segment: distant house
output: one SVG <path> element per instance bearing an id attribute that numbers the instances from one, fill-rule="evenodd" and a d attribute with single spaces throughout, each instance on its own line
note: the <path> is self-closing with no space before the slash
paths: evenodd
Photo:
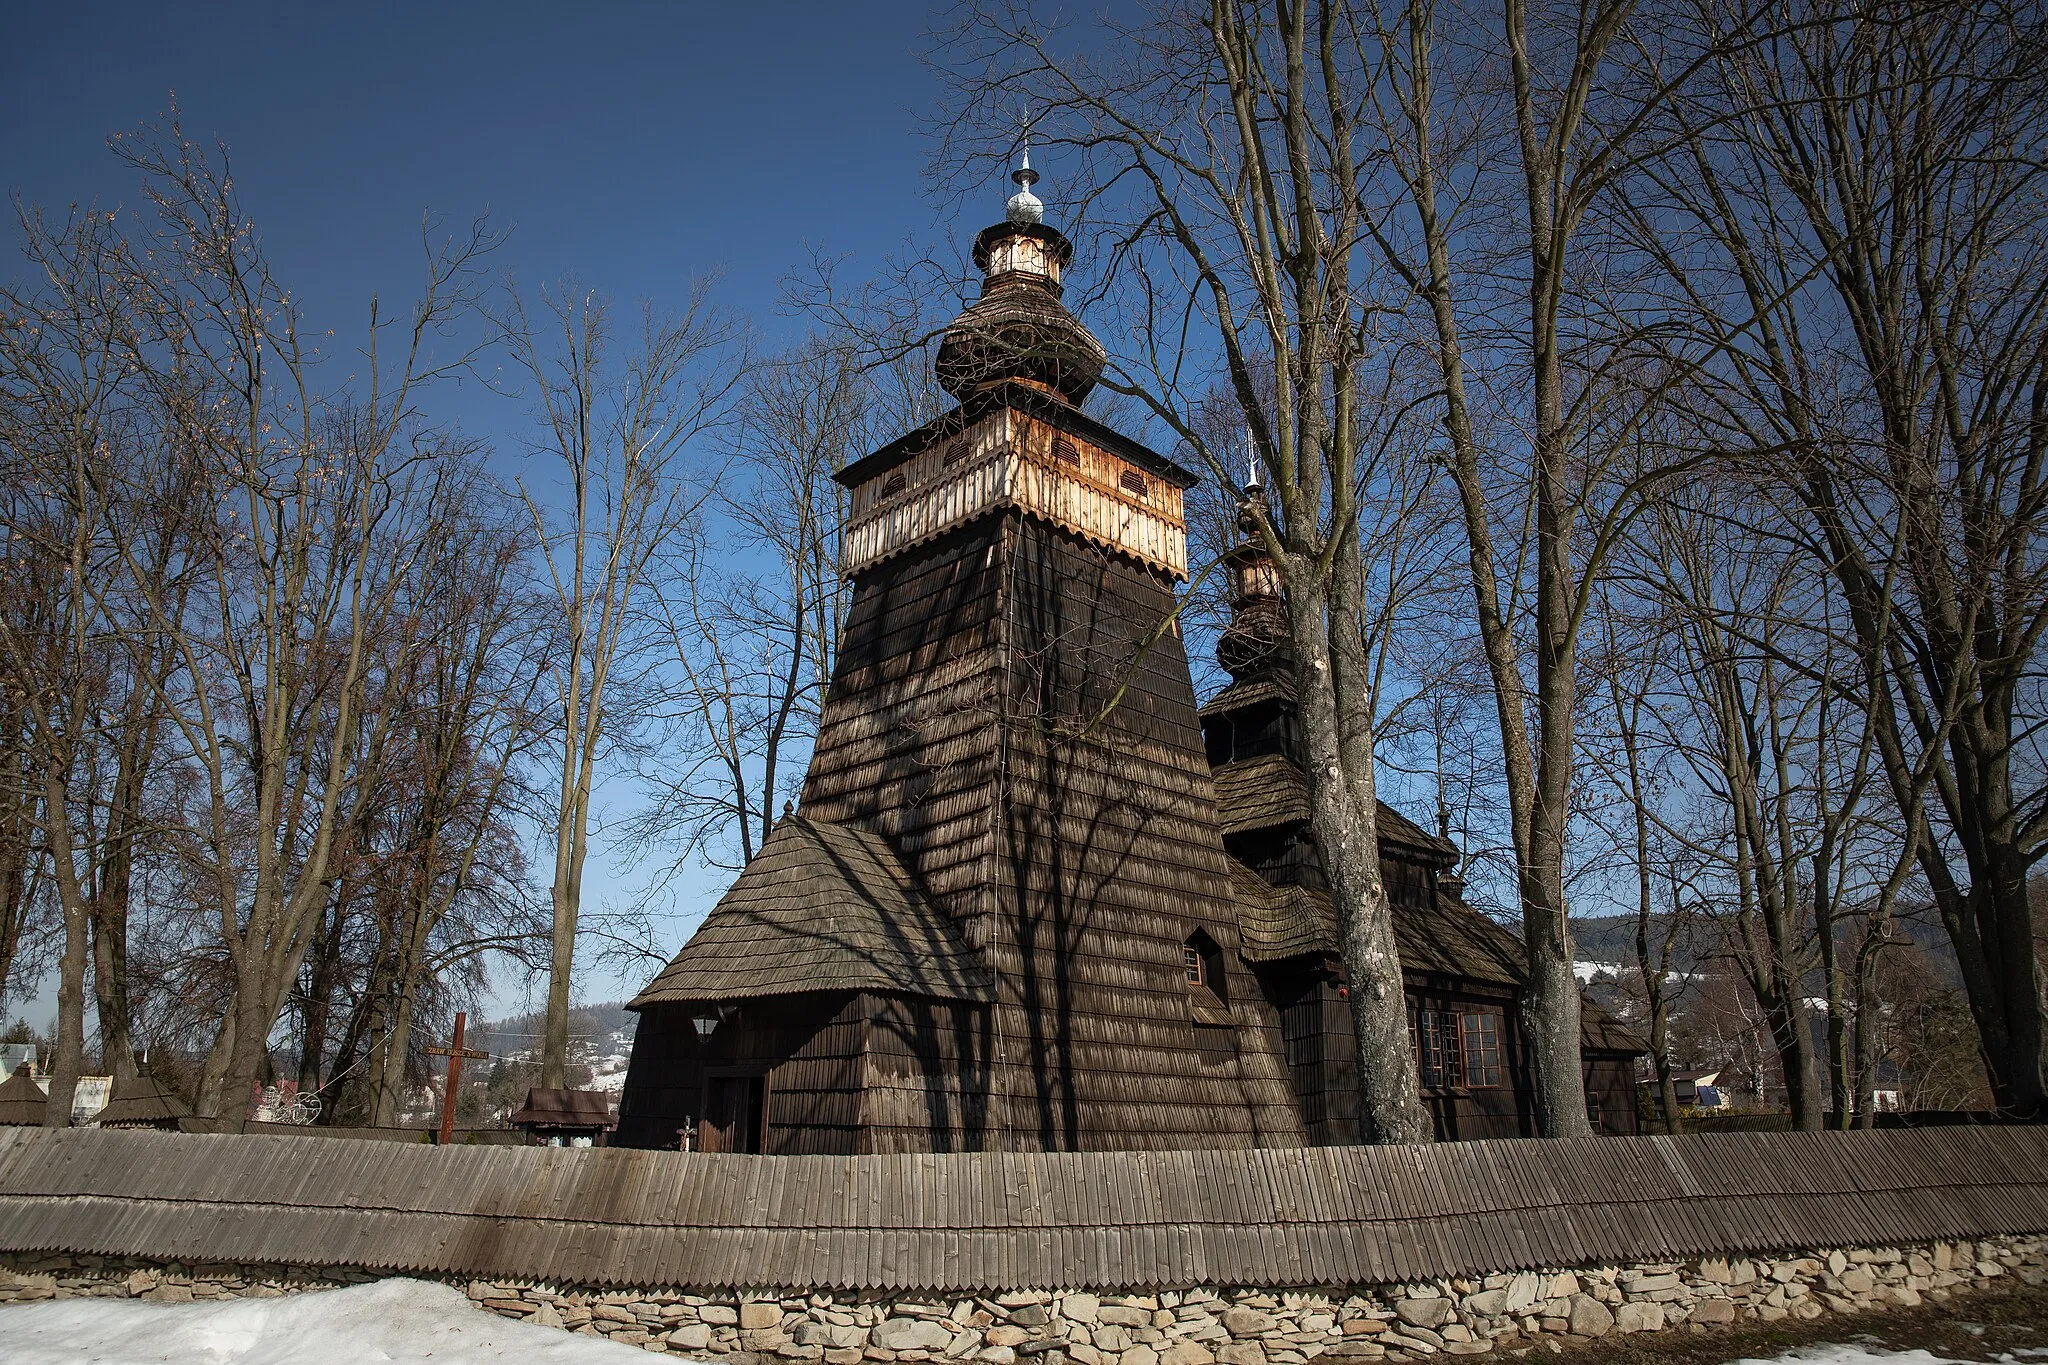
<path id="1" fill-rule="evenodd" d="M 109 1076 L 79 1076 L 74 1090 L 71 1117 L 71 1126 L 82 1126 L 94 1121 L 109 1102 L 113 1078 Z M 48 1082 L 46 1077 L 39 1081 L 46 1089 Z"/>
<path id="2" fill-rule="evenodd" d="M 51 1081 L 50 1075 L 37 1067 L 37 1050 L 33 1044 L 0 1044 L 0 1065 L 5 1067 L 6 1082 L 0 1085 L 0 1096 L 11 1096 L 23 1103 L 28 1103 L 26 1087 L 34 1092 L 34 1117 L 25 1119 L 18 1116 L 28 1111 L 18 1108 L 0 1109 L 0 1125 L 27 1123 L 40 1126 Z M 89 1123 L 107 1102 L 111 1078 L 104 1076 L 78 1076 L 72 1099 L 70 1125 L 79 1126 Z"/>
<path id="3" fill-rule="evenodd" d="M 602 1145 L 615 1125 L 608 1092 L 592 1090 L 535 1088 L 529 1090 L 524 1105 L 509 1116 L 510 1124 L 525 1134 L 529 1144 L 563 1147 L 589 1147 Z"/>
<path id="4" fill-rule="evenodd" d="M 1674 1073 L 1673 1080 L 1678 1103 L 1683 1107 L 1707 1110 L 1718 1110 L 1731 1108 L 1730 1095 L 1717 1084 L 1720 1072 L 1718 1068 L 1709 1070 L 1691 1070 Z"/>

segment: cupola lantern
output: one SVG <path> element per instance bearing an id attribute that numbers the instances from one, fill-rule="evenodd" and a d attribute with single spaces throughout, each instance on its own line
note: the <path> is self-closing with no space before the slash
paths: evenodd
<path id="1" fill-rule="evenodd" d="M 1062 273 L 1073 257 L 1073 245 L 1063 234 L 1043 222 L 1044 204 L 1030 188 L 1041 178 L 1030 166 L 1028 149 L 1012 178 L 1019 188 L 1007 203 L 1005 220 L 979 232 L 973 247 L 973 261 L 985 273 L 980 298 L 946 328 L 935 362 L 937 377 L 948 392 L 963 401 L 974 392 L 1005 381 L 1024 381 L 1078 406 L 1098 381 L 1107 355 L 1102 346 L 1062 305 Z"/>

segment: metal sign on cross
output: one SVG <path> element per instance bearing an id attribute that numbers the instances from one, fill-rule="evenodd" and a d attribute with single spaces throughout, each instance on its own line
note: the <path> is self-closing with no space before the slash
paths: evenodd
<path id="1" fill-rule="evenodd" d="M 446 1084 L 444 1090 L 438 1145 L 451 1145 L 454 1125 L 455 1110 L 462 1063 L 465 1058 L 485 1060 L 490 1056 L 489 1052 L 463 1048 L 467 1013 L 457 1011 L 451 1044 L 447 1047 L 428 1047 L 423 1050 L 428 1054 L 448 1057 L 448 1066 Z"/>

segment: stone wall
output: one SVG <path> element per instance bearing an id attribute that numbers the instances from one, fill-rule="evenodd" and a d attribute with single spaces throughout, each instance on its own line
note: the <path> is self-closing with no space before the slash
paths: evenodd
<path id="1" fill-rule="evenodd" d="M 1669 1330 L 1703 1333 L 1725 1326 L 1917 1305 L 2014 1276 L 2031 1285 L 2048 1284 L 2048 1236 L 1816 1251 L 1807 1254 L 1529 1272 L 1332 1292 L 1202 1288 L 1133 1295 L 1032 1291 L 963 1299 L 874 1294 L 698 1295 L 679 1290 L 591 1291 L 522 1281 L 456 1282 L 480 1308 L 629 1345 L 743 1365 L 944 1362 L 1047 1365 L 1304 1365 L 1308 1360 L 1396 1362 L 1500 1352 L 1517 1356 L 1617 1333 Z M 128 1297 L 174 1302 L 277 1295 L 371 1280 L 370 1272 L 285 1266 L 144 1263 L 105 1256 L 0 1254 L 0 1304 L 70 1297 Z"/>

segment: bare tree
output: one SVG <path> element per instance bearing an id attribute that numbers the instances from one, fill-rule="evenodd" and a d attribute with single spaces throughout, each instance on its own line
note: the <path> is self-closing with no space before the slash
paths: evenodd
<path id="1" fill-rule="evenodd" d="M 24 243 L 43 280 L 36 294 L 0 294 L 0 439 L 12 474 L 4 527 L 11 593 L 0 622 L 0 660 L 10 711 L 24 722 L 21 806 L 45 851 L 61 918 L 56 1037 L 46 1124 L 66 1126 L 84 1051 L 85 994 L 95 886 L 107 845 L 95 829 L 95 791 L 114 718 L 122 709 L 119 669 L 109 648 L 96 588 L 114 561 L 107 537 L 109 468 L 133 454 L 120 422 L 126 339 L 118 324 L 125 287 L 122 254 L 108 215 L 88 211 L 57 227 L 24 212 Z"/>
<path id="2" fill-rule="evenodd" d="M 690 441 L 719 419 L 739 369 L 730 359 L 733 331 L 708 305 L 708 286 L 699 283 L 684 314 L 666 318 L 648 306 L 631 349 L 615 359 L 609 312 L 604 300 L 568 285 L 541 294 L 538 320 L 515 291 L 500 321 L 503 339 L 532 384 L 540 427 L 539 450 L 560 465 L 560 515 L 549 494 L 521 485 L 537 533 L 559 616 L 560 641 L 553 669 L 561 754 L 559 788 L 549 811 L 554 847 L 552 883 L 553 926 L 541 1085 L 558 1088 L 564 1084 L 572 976 L 597 765 L 614 737 L 620 671 L 637 665 L 636 609 L 656 557 L 704 497 L 683 481 L 682 456 Z"/>
<path id="3" fill-rule="evenodd" d="M 660 689 L 661 738 L 654 747 L 656 800 L 639 821 L 643 839 L 670 844 L 681 859 L 698 855 L 719 866 L 745 864 L 766 837 L 807 757 L 827 687 L 847 593 L 836 560 L 845 495 L 831 475 L 881 442 L 886 411 L 872 373 L 850 346 L 812 338 L 791 352 L 754 364 L 738 398 L 717 493 L 669 548 L 651 601 L 672 684 Z"/>
<path id="4" fill-rule="evenodd" d="M 2030 10 L 2002 5 L 1840 6 L 1815 2 L 1775 41 L 1728 52 L 1695 98 L 1673 105 L 1670 155 L 1645 162 L 1629 199 L 1641 208 L 1638 240 L 1657 244 L 1683 233 L 1687 250 L 1651 246 L 1692 323 L 1721 349 L 1722 401 L 1701 418 L 1723 448 L 1748 453 L 1779 475 L 1811 536 L 1814 557 L 1841 585 L 1882 773 L 1958 959 L 1999 1105 L 2033 1115 L 2044 1105 L 2044 1000 L 2025 883 L 2048 837 L 2048 768 L 2039 749 L 2040 641 L 2048 620 L 2048 561 L 2043 558 L 2048 432 L 2048 231 L 2036 206 L 2048 167 L 2035 153 L 2043 133 L 2042 32 Z M 1716 2 L 1696 6 L 1693 23 L 1724 30 L 1738 18 Z"/>
<path id="5" fill-rule="evenodd" d="M 231 990 L 199 1081 L 196 1112 L 233 1119 L 269 1062 L 269 1037 L 322 916 L 332 858 L 353 800 L 375 775 L 349 768 L 365 737 L 391 719 L 365 710 L 373 642 L 419 542 L 419 512 L 441 447 L 421 430 L 414 402 L 422 383 L 467 364 L 467 351 L 437 358 L 433 345 L 468 300 L 478 258 L 490 243 L 480 227 L 428 252 L 427 284 L 409 319 L 395 324 L 371 306 L 362 395 L 339 401 L 318 389 L 292 297 L 273 276 L 237 200 L 224 153 L 210 156 L 184 139 L 176 125 L 119 148 L 144 178 L 151 212 L 132 257 L 134 369 L 151 383 L 171 437 L 193 453 L 185 496 L 200 510 L 190 544 L 191 598 L 149 579 L 142 544 L 118 535 L 123 585 L 142 605 L 143 626 L 177 654 L 177 685 L 161 687 L 164 718 L 204 790 L 183 838 L 213 902 Z"/>

